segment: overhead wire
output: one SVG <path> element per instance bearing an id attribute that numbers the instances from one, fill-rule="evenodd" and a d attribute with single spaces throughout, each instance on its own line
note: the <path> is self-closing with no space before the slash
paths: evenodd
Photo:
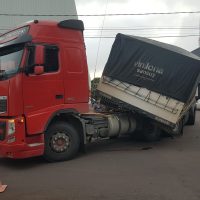
<path id="1" fill-rule="evenodd" d="M 100 31 L 98 30 L 103 31 L 113 31 L 126 30 L 124 31 L 129 30 L 137 30 L 135 31 L 140 30 L 199 30 L 199 28 L 197 27 L 147 27 L 135 28 L 121 27 L 117 28 L 119 27 L 107 28 L 94 28 L 90 27 L 92 28 L 85 28 L 85 31 Z M 11 28 L 12 27 L 8 28 L 1 28 L 1 27 L 0 25 L 0 30 L 10 30 Z"/>
<path id="2" fill-rule="evenodd" d="M 200 34 L 195 35 L 197 34 L 193 34 L 189 35 L 169 35 L 155 36 L 148 36 L 150 37 L 146 36 L 144 37 L 151 38 L 160 38 L 175 37 L 179 38 L 184 37 L 198 37 L 199 35 Z M 104 39 L 115 38 L 115 36 L 85 36 L 85 38 L 99 38 Z"/>
<path id="3" fill-rule="evenodd" d="M 105 13 L 103 14 L 81 14 L 77 15 L 73 14 L 29 14 L 9 13 L 0 13 L 0 16 L 21 17 L 30 17 L 28 16 L 35 17 L 103 17 L 102 25 L 101 28 L 94 28 L 94 27 L 84 29 L 87 31 L 100 31 L 100 36 L 87 36 L 86 34 L 85 38 L 90 39 L 94 39 L 98 38 L 99 42 L 97 52 L 96 63 L 95 61 L 94 79 L 96 73 L 98 61 L 100 46 L 101 41 L 102 39 L 106 39 L 115 38 L 115 36 L 103 36 L 103 31 L 140 31 L 149 30 L 147 31 L 156 30 L 200 30 L 199 28 L 195 27 L 166 27 L 150 27 L 130 28 L 123 28 L 125 27 L 119 28 L 104 28 L 104 26 L 105 18 L 109 16 L 109 17 L 118 16 L 139 16 L 160 15 L 169 15 L 190 14 L 200 14 L 200 11 L 185 11 L 165 12 L 155 12 L 135 13 L 107 13 L 108 0 L 107 0 L 106 5 Z M 200 33 L 198 34 L 177 35 L 168 35 L 146 36 L 144 37 L 153 38 L 174 38 L 172 37 L 180 38 L 195 37 L 199 37 Z M 1 31 L 7 31 L 11 29 L 4 28 L 0 28 Z"/>
<path id="4" fill-rule="evenodd" d="M 98 28 L 85 28 L 86 31 L 96 31 L 100 30 L 107 31 L 125 30 L 125 31 L 128 30 L 137 30 L 135 31 L 140 30 L 199 30 L 199 28 L 197 27 L 176 27 L 178 28 L 174 27 L 167 27 L 169 28 L 165 27 L 167 28 L 163 27 L 146 27 L 142 28 L 102 28 L 104 29 Z"/>
<path id="5" fill-rule="evenodd" d="M 100 37 L 98 46 L 96 59 L 94 73 L 94 79 L 95 79 L 97 67 L 99 55 L 99 53 L 101 41 L 102 38 L 103 37 Z M 101 30 L 100 35 L 102 36 L 103 30 L 104 25 L 107 11 L 108 4 L 108 0 L 106 0 L 105 14 L 102 22 Z"/>
<path id="6" fill-rule="evenodd" d="M 175 11 L 173 12 L 154 12 L 136 13 L 113 13 L 95 14 L 62 14 L 28 14 L 10 13 L 0 13 L 0 16 L 20 16 L 18 17 L 23 16 L 55 16 L 60 17 L 64 16 L 73 17 L 95 17 L 112 16 L 135 16 L 152 15 L 168 15 L 185 14 L 200 14 L 200 11 Z"/>
<path id="7" fill-rule="evenodd" d="M 149 30 L 147 31 L 156 30 L 165 30 L 166 33 L 169 34 L 170 34 L 167 30 L 194 30 L 192 29 L 199 31 L 199 28 L 193 27 L 194 28 L 182 27 L 170 27 L 166 28 L 160 27 L 149 27 L 145 28 L 146 27 L 142 28 L 107 28 L 109 29 L 105 28 L 98 29 L 94 28 L 94 29 L 91 28 L 87 29 L 86 27 L 85 31 L 100 31 L 100 35 L 85 35 L 85 38 L 91 38 L 95 39 L 96 38 L 100 39 L 99 42 L 97 53 L 97 57 L 99 53 L 99 51 L 101 40 L 102 39 L 115 38 L 115 36 L 111 35 L 112 36 L 107 35 L 103 35 L 103 32 L 106 31 L 142 31 Z M 144 37 L 153 38 L 160 38 L 175 37 L 180 38 L 191 37 L 195 37 L 199 36 L 199 33 L 195 34 L 194 33 L 190 34 L 190 33 L 183 35 L 159 35 L 159 34 L 155 36 L 156 35 L 150 35 L 153 33 L 149 32 L 144 32 L 146 33 L 140 33 L 140 36 Z M 7 31 L 11 29 L 0 28 L 1 31 Z M 95 65 L 96 66 L 98 61 L 97 60 Z M 0 33 L 1 34 L 3 34 L 3 32 Z M 174 33 L 170 33 L 172 34 Z M 132 34 L 133 36 L 133 33 Z"/>

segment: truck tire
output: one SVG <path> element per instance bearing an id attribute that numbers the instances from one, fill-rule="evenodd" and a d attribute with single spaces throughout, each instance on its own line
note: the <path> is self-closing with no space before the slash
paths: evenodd
<path id="1" fill-rule="evenodd" d="M 160 140 L 161 134 L 161 129 L 159 127 L 152 123 L 146 123 L 142 133 L 144 140 L 148 142 L 152 142 Z"/>
<path id="2" fill-rule="evenodd" d="M 178 123 L 174 129 L 172 130 L 172 134 L 175 136 L 182 136 L 183 134 L 184 122 L 184 118 L 182 118 Z"/>
<path id="3" fill-rule="evenodd" d="M 71 159 L 78 153 L 80 145 L 80 137 L 78 133 L 74 127 L 69 124 L 65 122 L 58 122 L 50 126 L 45 134 L 45 145 L 44 156 L 47 161 L 52 162 L 62 161 Z"/>
<path id="4" fill-rule="evenodd" d="M 113 139 L 112 140 L 120 138 L 119 137 L 119 135 L 114 135 L 116 136 L 110 136 L 109 139 Z"/>
<path id="5" fill-rule="evenodd" d="M 186 124 L 189 125 L 194 125 L 195 124 L 196 116 L 196 108 L 192 108 L 194 107 L 190 108 L 189 112 L 189 116 L 188 120 Z"/>

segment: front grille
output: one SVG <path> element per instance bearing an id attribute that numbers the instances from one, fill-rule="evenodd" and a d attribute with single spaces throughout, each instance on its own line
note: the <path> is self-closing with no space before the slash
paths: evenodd
<path id="1" fill-rule="evenodd" d="M 6 133 L 6 122 L 0 122 L 0 141 L 3 141 L 5 139 Z"/>
<path id="2" fill-rule="evenodd" d="M 4 113 L 7 112 L 7 96 L 0 96 L 0 113 Z"/>

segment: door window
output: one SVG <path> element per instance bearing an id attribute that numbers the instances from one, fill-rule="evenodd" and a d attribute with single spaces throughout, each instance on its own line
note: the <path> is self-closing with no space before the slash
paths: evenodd
<path id="1" fill-rule="evenodd" d="M 45 46 L 45 55 L 44 72 L 46 73 L 57 72 L 59 68 L 58 55 L 58 51 L 59 51 L 58 47 L 54 46 Z M 35 48 L 36 47 L 33 46 L 29 47 L 27 64 L 28 68 L 28 72 L 29 74 L 33 74 L 34 72 L 34 67 L 37 65 L 34 63 L 35 57 Z"/>

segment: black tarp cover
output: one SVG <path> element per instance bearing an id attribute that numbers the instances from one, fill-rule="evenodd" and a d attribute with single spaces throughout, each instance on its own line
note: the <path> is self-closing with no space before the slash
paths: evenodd
<path id="1" fill-rule="evenodd" d="M 195 93 L 200 72 L 200 58 L 185 50 L 175 46 L 140 37 L 124 35 L 119 33 L 116 37 L 111 50 L 108 60 L 104 69 L 103 75 L 115 79 L 151 90 L 186 103 Z"/>

